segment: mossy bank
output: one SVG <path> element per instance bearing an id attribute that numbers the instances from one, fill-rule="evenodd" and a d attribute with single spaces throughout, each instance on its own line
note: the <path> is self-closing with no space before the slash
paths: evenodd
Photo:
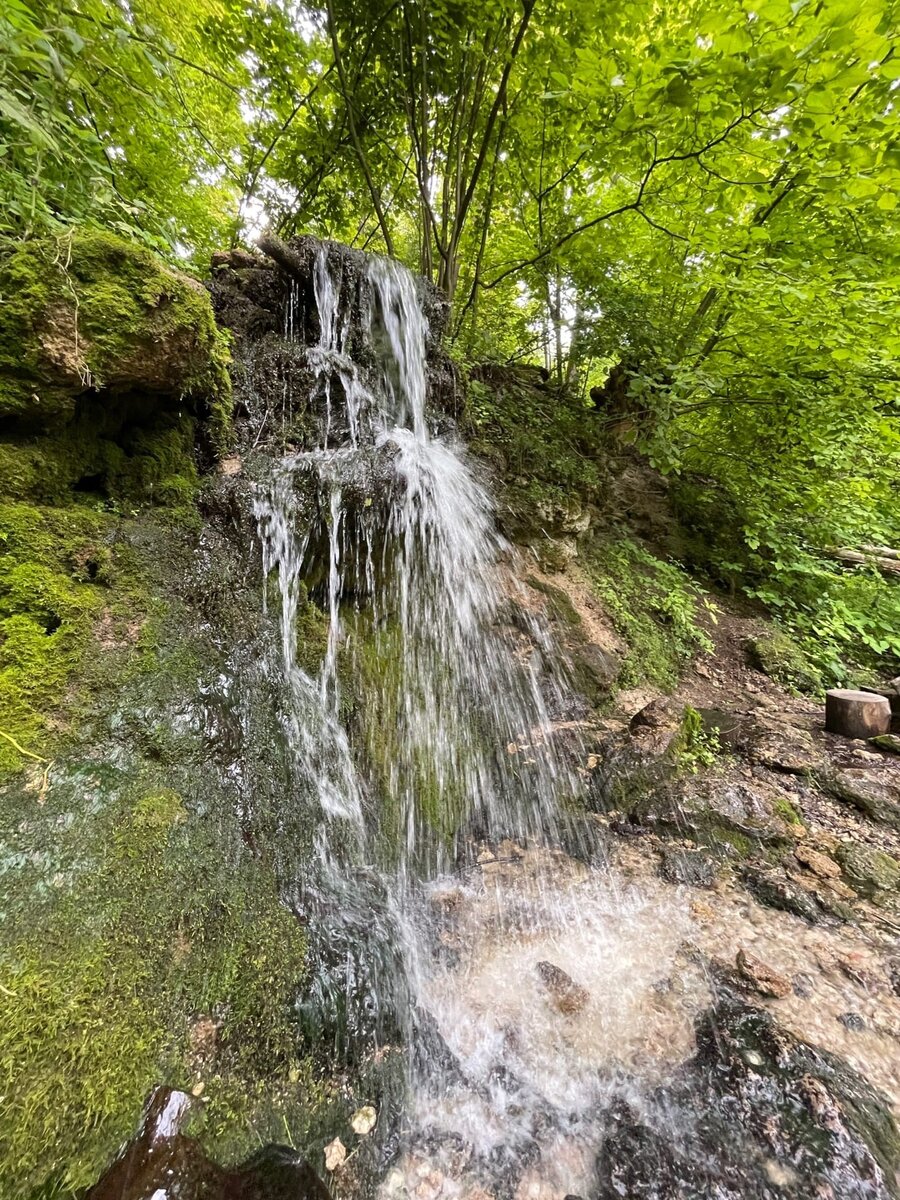
<path id="1" fill-rule="evenodd" d="M 202 1136 L 223 1158 L 237 1157 L 263 1140 L 310 1133 L 331 1094 L 305 1055 L 292 1014 L 306 981 L 306 935 L 285 899 L 283 866 L 261 850 L 260 828 L 276 825 L 275 800 L 287 788 L 285 756 L 260 736 L 255 756 L 240 743 L 240 726 L 273 723 L 260 676 L 247 683 L 250 713 L 215 691 L 228 655 L 257 663 L 263 622 L 259 573 L 199 517 L 203 483 L 229 439 L 231 403 L 227 348 L 202 285 L 106 232 L 77 231 L 19 246 L 0 255 L 0 898 L 5 925 L 0 964 L 0 1137 L 4 1195 L 69 1195 L 93 1181 L 133 1128 L 147 1092 L 162 1081 L 203 1096 Z M 234 763 L 268 783 L 233 778 Z"/>

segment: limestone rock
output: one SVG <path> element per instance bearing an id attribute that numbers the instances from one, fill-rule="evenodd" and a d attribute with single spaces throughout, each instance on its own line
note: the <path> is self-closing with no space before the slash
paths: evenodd
<path id="1" fill-rule="evenodd" d="M 672 883 L 705 888 L 712 888 L 716 875 L 716 865 L 710 855 L 698 850 L 687 850 L 674 847 L 664 849 L 660 869 L 661 876 Z"/>
<path id="2" fill-rule="evenodd" d="M 840 866 L 830 857 L 801 842 L 793 849 L 793 855 L 800 863 L 814 874 L 823 879 L 831 879 L 838 878 L 841 873 Z"/>
<path id="3" fill-rule="evenodd" d="M 759 902 L 769 907 L 786 911 L 812 922 L 818 921 L 822 913 L 814 898 L 808 891 L 782 874 L 752 869 L 746 872 L 745 877 L 748 886 Z"/>
<path id="4" fill-rule="evenodd" d="M 809 731 L 789 722 L 758 719 L 748 737 L 748 754 L 751 761 L 779 772 L 801 775 L 809 774 L 823 765 L 824 757 L 817 747 Z"/>
<path id="5" fill-rule="evenodd" d="M 674 1080 L 641 1100 L 639 1110 L 620 1100 L 609 1115 L 606 1137 L 597 1158 L 595 1200 L 622 1200 L 622 1196 L 656 1200 L 713 1197 L 723 1200 L 758 1200 L 775 1197 L 892 1200 L 900 1157 L 900 1138 L 888 1101 L 839 1058 L 795 1038 L 775 1023 L 769 1014 L 727 995 L 697 1025 L 697 1055 L 678 1072 Z"/>
<path id="6" fill-rule="evenodd" d="M 819 783 L 828 793 L 860 810 L 872 819 L 900 829 L 900 789 L 887 772 L 865 768 L 850 768 L 828 772 L 819 777 Z"/>
<path id="7" fill-rule="evenodd" d="M 681 723 L 682 715 L 682 709 L 670 697 L 660 697 L 649 702 L 631 718 L 630 726 L 632 733 L 637 733 L 644 728 L 656 730 L 661 729 L 677 729 Z"/>
<path id="8" fill-rule="evenodd" d="M 761 960 L 741 947 L 736 954 L 736 968 L 741 981 L 763 996 L 774 998 L 781 998 L 790 994 L 792 990 L 792 982 L 774 970 Z"/>

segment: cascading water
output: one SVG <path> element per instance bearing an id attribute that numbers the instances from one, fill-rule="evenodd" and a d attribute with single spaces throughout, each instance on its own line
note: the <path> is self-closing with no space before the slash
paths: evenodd
<path id="1" fill-rule="evenodd" d="M 577 783 L 548 750 L 549 719 L 536 679 L 494 632 L 502 600 L 496 567 L 507 548 L 496 531 L 489 496 L 458 448 L 430 435 L 426 419 L 425 320 L 412 276 L 400 266 L 375 257 L 369 262 L 368 332 L 375 359 L 367 374 L 345 355 L 340 302 L 323 249 L 316 263 L 315 290 L 322 336 L 310 354 L 327 413 L 320 446 L 282 460 L 256 502 L 266 573 L 277 571 L 281 597 L 282 661 L 294 701 L 289 730 L 298 770 L 318 796 L 324 817 L 362 825 L 364 784 L 354 763 L 341 717 L 340 652 L 353 657 L 352 641 L 364 612 L 368 653 L 380 670 L 377 702 L 391 717 L 390 760 L 381 783 L 402 831 L 399 870 L 422 855 L 432 858 L 431 870 L 446 865 L 446 850 L 427 822 L 440 813 L 480 818 L 485 833 L 543 827 L 560 789 Z M 328 648 L 317 680 L 298 669 L 294 647 L 298 597 L 318 566 L 329 619 Z M 511 744 L 536 747 L 524 771 L 507 751 Z M 364 834 L 370 839 L 383 821 L 383 812 Z M 338 421 L 334 411 L 337 396 L 344 404 Z M 339 446 L 329 445 L 337 429 L 342 434 Z"/>
<path id="2" fill-rule="evenodd" d="M 591 1176 L 600 1131 L 595 1114 L 603 1087 L 649 1054 L 640 1022 L 655 979 L 676 956 L 683 920 L 644 920 L 654 901 L 621 895 L 602 874 L 589 872 L 557 849 L 561 806 L 578 792 L 577 753 L 559 754 L 535 662 L 536 628 L 526 651 L 502 627 L 512 575 L 503 567 L 510 550 L 497 532 L 490 497 L 459 447 L 432 432 L 426 407 L 426 323 L 413 276 L 395 263 L 371 257 L 358 286 L 366 347 L 350 358 L 347 298 L 322 246 L 313 272 L 320 336 L 308 355 L 318 410 L 323 413 L 317 447 L 282 459 L 255 503 L 266 573 L 276 573 L 281 599 L 281 661 L 289 699 L 284 718 L 300 795 L 317 810 L 316 863 L 305 882 L 303 902 L 319 958 L 317 978 L 326 980 L 310 1003 L 342 1010 L 340 1039 L 346 1047 L 362 1024 L 383 1038 L 395 1031 L 411 1046 L 409 1096 L 402 1124 L 404 1150 L 382 1187 L 385 1195 L 408 1190 L 427 1200 L 432 1176 L 455 1179 L 446 1195 L 476 1195 L 522 1177 L 553 1196 L 581 1190 Z M 327 649 L 317 676 L 301 670 L 296 657 L 297 608 L 306 585 L 316 588 L 328 617 Z M 687 1006 L 665 1027 L 657 1020 L 653 1035 L 682 1054 L 690 1040 Z M 540 979 L 565 971 L 580 982 L 555 1003 Z M 344 675 L 350 671 L 366 712 L 346 721 Z M 286 330 L 294 327 L 294 292 Z"/>

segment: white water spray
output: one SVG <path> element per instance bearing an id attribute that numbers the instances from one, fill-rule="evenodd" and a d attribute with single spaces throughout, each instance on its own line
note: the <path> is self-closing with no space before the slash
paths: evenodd
<path id="1" fill-rule="evenodd" d="M 652 902 L 624 901 L 608 883 L 554 850 L 560 803 L 578 791 L 578 775 L 554 747 L 553 730 L 539 682 L 533 638 L 517 643 L 504 619 L 502 561 L 510 550 L 497 531 L 490 497 L 459 446 L 431 434 L 427 414 L 426 321 L 412 275 L 396 263 L 366 259 L 363 365 L 347 356 L 350 314 L 323 246 L 313 274 L 321 337 L 308 356 L 324 418 L 318 447 L 282 460 L 255 501 L 266 575 L 276 575 L 281 598 L 281 658 L 290 701 L 285 723 L 300 794 L 319 806 L 317 900 L 327 913 L 324 943 L 350 946 L 367 926 L 382 955 L 367 996 L 371 1008 L 393 1008 L 408 1042 L 423 1038 L 423 1015 L 431 1041 L 414 1058 L 404 1131 L 408 1149 L 383 1187 L 387 1195 L 418 1187 L 422 1170 L 434 1171 L 448 1140 L 467 1149 L 446 1195 L 473 1194 L 512 1161 L 545 1164 L 565 1195 L 590 1179 L 601 1069 L 639 1061 L 643 1047 L 623 1035 L 653 987 L 648 967 L 628 969 L 641 938 L 655 937 L 652 958 L 657 972 L 675 957 L 682 926 L 677 919 L 661 926 Z M 315 580 L 328 621 L 327 651 L 315 678 L 297 665 L 296 622 L 305 583 Z M 579 1015 L 556 1013 L 541 990 L 535 964 L 549 958 L 589 984 L 591 1001 Z M 343 717 L 342 664 L 361 686 L 366 710 L 351 732 Z M 611 1023 L 603 1002 L 627 984 L 629 1001 Z M 678 1047 L 690 1036 L 683 1020 L 666 1034 Z"/>

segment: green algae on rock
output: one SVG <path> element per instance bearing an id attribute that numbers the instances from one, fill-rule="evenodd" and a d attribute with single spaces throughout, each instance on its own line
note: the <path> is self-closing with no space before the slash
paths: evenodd
<path id="1" fill-rule="evenodd" d="M 9 736 L 0 742 L 0 776 L 25 764 L 10 737 L 35 754 L 49 715 L 62 702 L 71 679 L 91 642 L 92 630 L 102 611 L 109 554 L 107 540 L 115 523 L 109 516 L 83 508 L 49 509 L 18 503 L 0 505 L 0 728 Z"/>
<path id="2" fill-rule="evenodd" d="M 0 993 L 0 1142 L 6 1184 L 24 1195 L 44 1181 L 49 1163 L 66 1166 L 65 1186 L 76 1189 L 90 1182 L 130 1131 L 147 1092 L 163 1077 L 186 1088 L 205 1083 L 207 1121 L 221 1140 L 226 1125 L 234 1143 L 265 1097 L 251 1098 L 262 1075 L 292 1094 L 295 1108 L 304 1096 L 299 1082 L 289 1085 L 294 1064 L 290 1004 L 305 971 L 305 940 L 298 922 L 279 899 L 270 870 L 247 855 L 229 862 L 227 830 L 213 829 L 188 812 L 181 797 L 169 787 L 131 785 L 113 772 L 88 768 L 56 784 L 49 799 L 60 840 L 57 880 L 42 901 L 38 892 L 12 916 L 12 935 L 0 957 L 4 986 Z M 65 818 L 71 803 L 85 806 L 77 821 Z"/>
<path id="3" fill-rule="evenodd" d="M 762 672 L 783 685 L 805 692 L 815 692 L 822 687 L 821 677 L 799 643 L 782 630 L 775 629 L 763 636 L 755 639 L 750 648 L 752 661 Z"/>
<path id="4" fill-rule="evenodd" d="M 188 519 L 198 485 L 197 443 L 209 453 L 226 445 L 230 423 L 231 395 L 225 338 L 216 328 L 207 294 L 199 283 L 169 268 L 147 250 L 101 230 L 75 229 L 59 237 L 20 243 L 0 261 L 0 654 L 0 774 L 21 768 L 29 755 L 48 757 L 42 739 L 92 650 L 102 650 L 97 635 L 108 609 L 124 604 L 139 623 L 142 606 L 117 567 L 122 517 L 149 504 Z"/>

